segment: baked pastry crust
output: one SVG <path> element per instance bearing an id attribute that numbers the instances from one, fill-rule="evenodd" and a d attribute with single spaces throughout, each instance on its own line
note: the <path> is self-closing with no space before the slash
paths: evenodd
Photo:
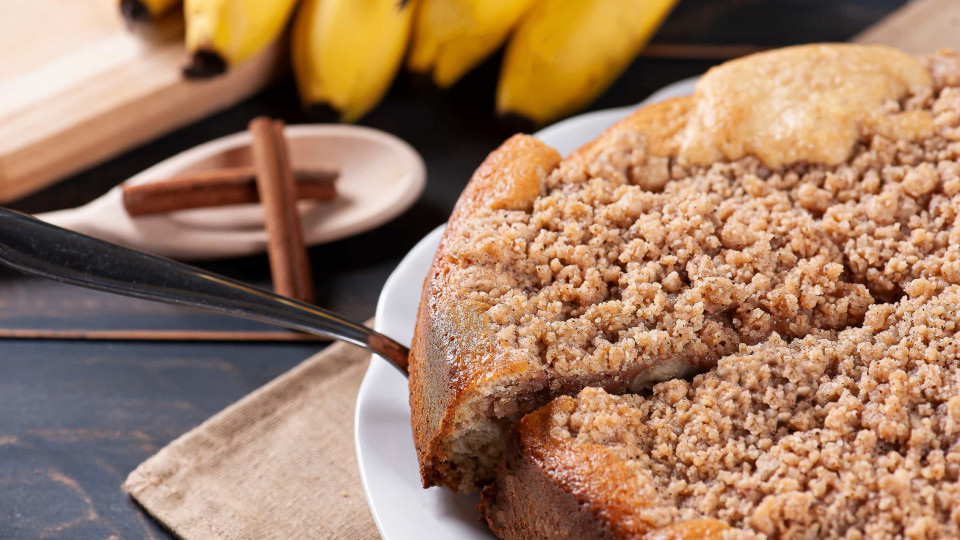
<path id="1" fill-rule="evenodd" d="M 524 417 L 511 432 L 496 481 L 484 490 L 482 504 L 488 524 L 497 536 L 505 540 L 527 540 L 535 538 L 683 540 L 719 540 L 729 527 L 721 521 L 713 519 L 695 519 L 680 521 L 660 527 L 638 518 L 636 510 L 649 506 L 636 474 L 628 468 L 624 460 L 605 447 L 597 444 L 577 444 L 555 438 L 550 434 L 551 422 L 556 415 L 569 414 L 575 410 L 574 398 L 562 396 L 544 407 Z"/>
<path id="2" fill-rule="evenodd" d="M 622 358 L 606 369 L 563 369 L 502 352 L 511 345 L 502 336 L 505 327 L 490 316 L 491 309 L 510 309 L 507 305 L 476 300 L 458 271 L 473 264 L 453 244 L 470 242 L 472 228 L 492 215 L 502 216 L 505 228 L 514 213 L 530 213 L 551 191 L 616 172 L 611 163 L 623 159 L 622 152 L 640 149 L 640 163 L 663 165 L 657 172 L 629 169 L 630 182 L 651 193 L 661 191 L 673 173 L 670 166 L 701 167 L 754 155 L 771 156 L 767 170 L 779 167 L 776 156 L 788 153 L 791 160 L 821 160 L 828 164 L 847 159 L 857 141 L 871 133 L 886 134 L 907 141 L 927 136 L 933 128 L 933 118 L 926 110 L 887 110 L 889 103 L 934 85 L 928 70 L 907 54 L 879 46 L 817 45 L 792 48 L 736 61 L 705 76 L 696 94 L 644 107 L 565 159 L 541 142 L 523 135 L 514 136 L 488 157 L 470 180 L 455 208 L 424 286 L 410 358 L 410 399 L 414 437 L 424 486 L 445 485 L 457 491 L 470 491 L 488 483 L 502 454 L 510 425 L 557 396 L 574 394 L 586 386 L 600 386 L 613 393 L 640 389 L 648 383 L 709 369 L 720 355 L 732 353 L 741 320 L 727 323 L 724 310 L 709 315 L 686 349 Z M 787 335 L 802 335 L 813 328 L 840 328 L 858 319 L 872 300 L 866 288 L 829 261 L 841 256 L 831 243 L 819 238 L 820 245 L 797 248 L 819 253 L 806 271 L 827 281 L 802 286 L 838 289 L 795 307 L 783 321 L 761 321 L 761 329 L 747 341 L 756 342 L 774 331 Z M 845 104 L 845 113 L 808 107 L 810 85 L 826 87 L 824 102 Z M 737 301 L 720 298 L 714 302 L 727 311 L 738 308 Z M 514 271 L 495 261 L 487 271 Z M 826 136 L 816 130 L 819 121 L 832 126 Z M 753 161 L 750 174 L 759 173 L 766 165 Z M 870 92 L 859 92 L 849 81 L 872 88 Z M 675 272 L 663 280 L 682 284 Z M 838 313 L 827 313 L 831 306 L 840 306 Z M 833 81 L 847 81 L 835 89 Z M 797 123 L 797 115 L 810 121 Z M 502 241 L 495 249 L 508 249 Z"/>
<path id="3" fill-rule="evenodd" d="M 449 269 L 455 262 L 445 255 L 448 239 L 480 209 L 528 208 L 539 194 L 542 178 L 560 162 L 559 154 L 541 142 L 524 135 L 516 135 L 491 154 L 478 169 L 460 197 L 448 222 L 446 231 L 424 285 L 410 357 L 410 401 L 412 412 L 412 426 L 424 486 L 445 484 L 455 489 L 472 481 L 448 465 L 446 444 L 455 433 L 459 410 L 482 385 L 494 375 L 506 379 L 525 369 L 522 365 L 496 364 L 492 354 L 495 331 L 484 315 L 484 306 L 471 302 L 458 301 L 454 294 L 457 285 L 449 280 Z"/>

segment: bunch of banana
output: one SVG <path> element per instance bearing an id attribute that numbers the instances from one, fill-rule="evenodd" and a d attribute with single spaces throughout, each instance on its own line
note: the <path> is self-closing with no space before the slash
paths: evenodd
<path id="1" fill-rule="evenodd" d="M 406 49 L 416 2 L 401 2 L 397 0 L 303 0 L 295 17 L 292 39 L 292 59 L 301 100 L 307 107 L 332 111 L 341 121 L 354 122 L 377 104 L 389 88 L 400 66 Z"/>
<path id="2" fill-rule="evenodd" d="M 186 25 L 186 45 L 192 61 L 183 71 L 189 77 L 215 76 L 261 51 L 281 34 L 299 1 L 292 32 L 292 61 L 302 102 L 311 109 L 333 112 L 341 121 L 354 122 L 373 108 L 388 90 L 408 50 L 407 69 L 427 77 L 438 87 L 446 89 L 508 41 L 497 90 L 496 109 L 501 116 L 520 117 L 525 125 L 541 125 L 580 109 L 601 94 L 631 62 L 678 0 L 183 0 Z M 148 21 L 174 6 L 180 0 L 118 0 L 122 13 L 131 21 Z"/>
<path id="3" fill-rule="evenodd" d="M 174 6 L 180 2 L 180 0 L 119 0 L 120 11 L 129 24 L 150 22 L 168 11 Z"/>
<path id="4" fill-rule="evenodd" d="M 192 62 L 183 70 L 188 77 L 208 77 L 224 73 L 230 65 L 240 63 L 265 48 L 283 31 L 297 0 L 184 0 L 184 12 L 186 24 L 186 46 Z"/>
<path id="5" fill-rule="evenodd" d="M 512 30 L 534 2 L 534 0 L 421 0 L 415 20 L 411 48 L 407 61 L 408 70 L 428 76 L 437 87 L 448 88 L 502 45 Z"/>
<path id="6" fill-rule="evenodd" d="M 630 63 L 672 8 L 677 0 L 539 0 L 518 27 L 507 48 L 497 90 L 496 105 L 498 114 L 520 117 L 538 126 L 566 115 L 588 104 L 607 88 Z"/>

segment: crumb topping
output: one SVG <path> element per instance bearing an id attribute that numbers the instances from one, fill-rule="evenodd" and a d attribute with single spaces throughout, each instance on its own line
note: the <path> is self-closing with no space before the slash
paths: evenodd
<path id="1" fill-rule="evenodd" d="M 837 166 L 800 163 L 773 170 L 751 157 L 707 167 L 692 166 L 683 160 L 647 155 L 643 133 L 624 131 L 587 163 L 568 158 L 549 176 L 531 210 L 481 210 L 448 241 L 447 251 L 461 298 L 489 306 L 486 313 L 497 328 L 497 354 L 526 361 L 537 371 L 564 377 L 601 373 L 614 375 L 671 362 L 708 366 L 744 345 L 761 343 L 774 333 L 789 341 L 817 330 L 837 330 L 860 325 L 870 305 L 898 300 L 909 283 L 918 278 L 960 284 L 960 87 L 956 87 L 960 65 L 956 53 L 943 52 L 924 59 L 934 85 L 885 104 L 889 112 L 927 111 L 934 119 L 936 134 L 920 141 L 891 140 L 878 135 L 859 141 L 847 163 Z"/>
<path id="2" fill-rule="evenodd" d="M 929 111 L 936 133 L 920 141 L 892 140 L 876 135 L 860 140 L 848 161 L 836 167 L 800 163 L 771 171 L 752 158 L 700 168 L 675 160 L 645 155 L 643 135 L 626 133 L 585 168 L 566 162 L 552 175 L 533 211 L 484 216 L 456 248 L 457 255 L 474 265 L 460 268 L 471 299 L 490 304 L 489 315 L 504 328 L 498 336 L 505 354 L 521 354 L 557 373 L 618 368 L 638 358 L 713 359 L 716 367 L 689 380 L 677 379 L 656 384 L 648 395 L 614 396 L 593 387 L 554 403 L 549 437 L 575 446 L 600 445 L 618 455 L 639 478 L 650 506 L 635 508 L 637 520 L 659 526 L 697 518 L 718 518 L 734 527 L 725 535 L 738 538 L 960 538 L 960 117 L 960 55 L 943 51 L 923 59 L 934 86 L 886 105 L 892 111 Z"/>
<path id="3" fill-rule="evenodd" d="M 921 278 L 909 284 L 903 301 L 870 307 L 862 326 L 837 333 L 819 333 L 787 343 L 778 334 L 721 359 L 716 368 L 689 381 L 678 379 L 656 384 L 650 396 L 612 396 L 597 388 L 583 389 L 572 408 L 558 408 L 551 419 L 550 436 L 556 440 L 603 445 L 617 453 L 640 478 L 651 506 L 635 509 L 641 520 L 661 526 L 677 521 L 711 516 L 732 525 L 729 537 L 832 538 L 960 538 L 960 374 L 957 307 L 960 303 L 960 287 L 950 285 L 940 292 L 936 281 Z"/>

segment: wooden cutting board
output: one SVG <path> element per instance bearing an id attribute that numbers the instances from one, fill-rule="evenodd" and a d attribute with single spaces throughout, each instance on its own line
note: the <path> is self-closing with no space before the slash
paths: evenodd
<path id="1" fill-rule="evenodd" d="M 0 202 L 12 200 L 39 189 L 55 181 L 246 98 L 265 86 L 284 65 L 279 45 L 217 79 L 200 82 L 183 80 L 179 72 L 186 59 L 182 43 L 183 24 L 178 14 L 170 17 L 149 32 L 130 33 L 118 16 L 115 0 L 3 0 L 3 15 L 0 19 Z M 960 48 L 960 0 L 916 0 L 857 37 L 854 41 L 893 45 L 917 54 L 945 46 Z"/>
<path id="2" fill-rule="evenodd" d="M 852 41 L 870 44 L 883 44 L 893 46 L 914 54 L 930 53 L 939 48 L 946 47 L 960 50 L 960 0 L 915 0 L 853 38 Z"/>
<path id="3" fill-rule="evenodd" d="M 187 57 L 182 44 L 183 22 L 180 13 L 172 13 L 153 27 L 131 32 L 120 18 L 116 0 L 3 0 L 3 14 L 0 18 L 0 202 L 12 200 L 39 189 L 55 181 L 235 103 L 255 93 L 272 80 L 283 65 L 279 44 L 220 78 L 204 81 L 186 81 L 180 74 Z"/>

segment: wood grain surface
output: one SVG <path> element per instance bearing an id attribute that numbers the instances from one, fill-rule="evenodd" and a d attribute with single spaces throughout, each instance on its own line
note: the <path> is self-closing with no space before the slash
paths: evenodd
<path id="1" fill-rule="evenodd" d="M 0 539 L 105 539 L 170 538 L 169 534 L 132 504 L 118 487 L 128 472 L 168 442 L 321 348 L 318 343 L 164 343 L 52 340 L 0 340 Z M 360 320 L 372 317 L 380 287 L 402 256 L 425 234 L 444 221 L 472 171 L 510 132 L 491 118 L 498 59 L 492 59 L 446 94 L 430 94 L 402 77 L 385 101 L 362 123 L 398 134 L 420 151 L 427 162 L 429 178 L 426 192 L 413 208 L 393 222 L 357 237 L 310 250 L 318 304 Z M 721 44 L 772 47 L 804 42 L 846 40 L 904 3 L 898 0 L 682 0 L 655 42 L 671 44 Z M 262 325 L 70 288 L 0 270 L 0 326 L 17 329 L 272 331 Z M 243 130 L 250 119 L 262 113 L 294 123 L 309 120 L 300 112 L 293 83 L 285 79 L 248 101 L 113 160 L 14 205 L 18 209 L 37 212 L 75 206 L 92 199 L 147 166 L 211 138 Z M 591 109 L 633 104 L 667 83 L 703 72 L 718 60 L 642 58 Z M 269 283 L 269 269 L 264 256 L 206 264 L 209 269 L 263 286 Z"/>
<path id="2" fill-rule="evenodd" d="M 182 43 L 183 21 L 177 12 L 163 18 L 156 26 L 131 32 L 119 16 L 116 0 L 4 0 L 0 22 L 0 202 L 15 199 L 169 131 L 231 105 L 260 90 L 284 70 L 282 42 L 220 78 L 202 81 L 187 81 L 180 74 L 187 57 Z"/>
<path id="3" fill-rule="evenodd" d="M 953 0 L 915 0 L 890 17 L 854 37 L 854 42 L 892 45 L 913 54 L 923 54 L 942 47 L 960 48 L 960 2 Z"/>

